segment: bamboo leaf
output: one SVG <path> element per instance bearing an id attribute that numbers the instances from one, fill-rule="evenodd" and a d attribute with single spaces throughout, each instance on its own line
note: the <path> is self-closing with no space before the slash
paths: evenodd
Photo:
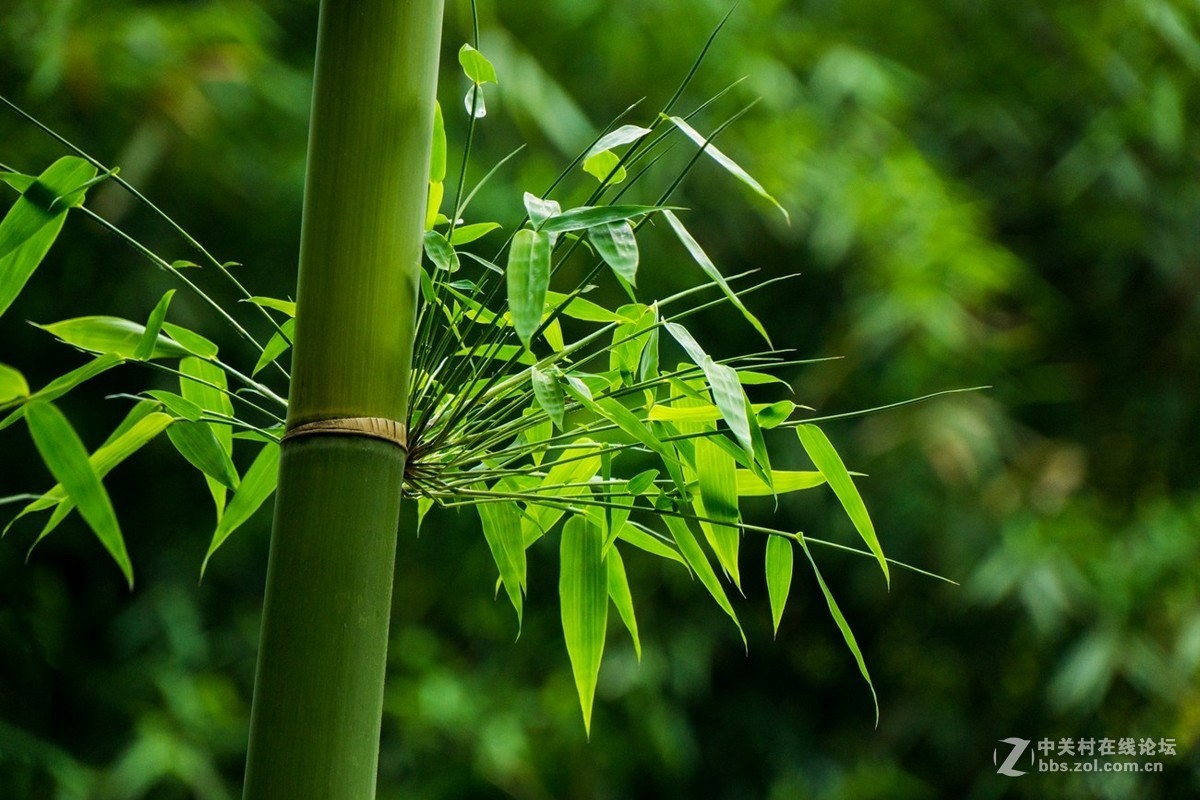
<path id="1" fill-rule="evenodd" d="M 426 215 L 424 229 L 427 231 L 433 230 L 438 223 L 446 218 L 439 213 L 444 194 L 444 184 L 440 181 L 430 181 L 427 196 Z"/>
<path id="2" fill-rule="evenodd" d="M 639 259 L 638 245 L 632 227 L 628 221 L 622 221 L 596 226 L 588 230 L 588 237 L 601 257 L 618 276 L 632 285 L 636 285 L 636 276 Z"/>
<path id="3" fill-rule="evenodd" d="M 614 546 L 608 549 L 604 556 L 607 569 L 607 583 L 608 593 L 624 625 L 629 632 L 633 642 L 638 661 L 640 662 L 642 652 L 631 592 L 623 561 L 618 549 Z"/>
<path id="4" fill-rule="evenodd" d="M 734 293 L 725 279 L 697 241 L 692 236 L 674 213 L 669 210 L 664 210 L 664 215 L 673 231 L 695 261 L 712 281 L 717 284 L 728 300 L 759 333 L 767 343 L 771 344 L 769 336 L 759 320 L 749 311 L 739 297 Z"/>
<path id="5" fill-rule="evenodd" d="M 0 316 L 8 309 L 45 257 L 61 230 L 69 209 L 82 203 L 83 195 L 77 190 L 98 174 L 96 168 L 82 159 L 69 156 L 58 160 L 43 172 L 36 181 L 28 185 L 0 223 Z"/>
<path id="6" fill-rule="evenodd" d="M 439 103 L 435 101 L 434 105 L 433 126 L 429 181 L 439 183 L 444 181 L 446 175 L 447 159 L 447 140 L 443 114 Z"/>
<path id="7" fill-rule="evenodd" d="M 537 229 L 546 233 L 560 233 L 588 229 L 598 226 L 628 220 L 662 210 L 659 206 L 632 205 L 610 205 L 592 207 L 586 206 L 574 208 L 549 217 L 537 225 Z"/>
<path id="8" fill-rule="evenodd" d="M 707 404 L 684 407 L 675 405 L 655 404 L 648 413 L 648 419 L 655 421 L 683 423 L 695 423 L 716 421 L 722 419 L 722 413 L 715 405 Z"/>
<path id="9" fill-rule="evenodd" d="M 492 222 L 485 222 L 483 223 L 477 223 L 455 227 L 452 232 L 450 238 L 450 243 L 455 246 L 467 244 L 476 241 L 491 232 L 501 227 L 498 223 Z"/>
<path id="10" fill-rule="evenodd" d="M 277 485 L 280 448 L 274 444 L 266 444 L 258 454 L 247 471 L 218 524 L 201 567 L 202 577 L 212 556 L 228 537 L 250 518 L 274 491 Z"/>
<path id="11" fill-rule="evenodd" d="M 842 634 L 845 642 L 853 655 L 861 673 L 871 692 L 875 709 L 876 727 L 879 721 L 879 708 L 878 699 L 865 661 L 852 630 L 840 609 L 832 593 L 825 582 L 802 535 L 797 538 L 812 567 L 820 588 L 826 600 L 830 613 Z"/>
<path id="12" fill-rule="evenodd" d="M 487 116 L 487 111 L 485 97 L 480 84 L 472 84 L 469 88 L 464 97 L 464 106 L 467 113 L 477 119 L 481 119 Z"/>
<path id="13" fill-rule="evenodd" d="M 624 125 L 601 137 L 588 151 L 586 155 L 590 156 L 603 151 L 608 151 L 614 148 L 629 144 L 642 138 L 651 133 L 651 129 L 633 125 Z"/>
<path id="14" fill-rule="evenodd" d="M 268 341 L 263 350 L 250 375 L 256 375 L 263 369 L 275 361 L 291 347 L 291 342 L 294 338 L 295 328 L 295 319 L 288 319 L 283 322 L 279 331 L 275 332 Z"/>
<path id="15" fill-rule="evenodd" d="M 212 363 L 196 357 L 191 357 L 180 360 L 180 392 L 184 398 L 211 415 L 232 418 L 234 413 L 232 402 L 228 394 L 228 380 L 224 370 Z M 218 521 L 224 512 L 228 489 L 222 482 L 206 475 L 205 479 L 214 503 Z M 230 425 L 208 424 L 226 454 L 233 456 L 233 433 Z M 291 335 L 294 320 L 288 319 L 282 326 L 285 332 Z"/>
<path id="16" fill-rule="evenodd" d="M 565 402 L 563 390 L 557 378 L 534 367 L 531 370 L 531 377 L 534 394 L 538 403 L 546 412 L 555 425 L 561 430 L 564 422 Z"/>
<path id="17" fill-rule="evenodd" d="M 436 268 L 450 273 L 457 272 L 460 267 L 460 261 L 449 241 L 440 233 L 430 229 L 424 233 L 424 251 Z"/>
<path id="18" fill-rule="evenodd" d="M 153 411 L 158 405 L 151 401 L 144 401 L 134 406 L 106 441 L 88 458 L 99 479 L 103 479 L 110 471 L 167 428 L 174 420 L 168 415 Z M 56 508 L 51 517 L 37 537 L 35 545 L 56 528 L 61 521 L 75 508 L 75 504 L 61 484 L 57 484 L 40 497 L 29 504 L 10 522 L 5 531 L 20 518 L 39 511 Z"/>
<path id="19" fill-rule="evenodd" d="M 684 558 L 720 607 L 733 621 L 737 627 L 744 644 L 748 645 L 744 631 L 736 614 L 707 557 L 696 540 L 685 519 L 664 515 L 664 519 Z"/>
<path id="20" fill-rule="evenodd" d="M 55 406 L 46 402 L 33 402 L 26 407 L 26 418 L 37 450 L 50 471 L 76 505 L 81 515 L 105 548 L 117 563 L 131 590 L 133 586 L 132 567 L 111 502 L 82 443 L 66 418 Z"/>
<path id="21" fill-rule="evenodd" d="M 587 156 L 582 163 L 582 168 L 586 173 L 591 175 L 601 182 L 608 181 L 609 186 L 619 184 L 625 181 L 627 177 L 627 172 L 620 162 L 620 157 L 608 150 L 602 150 Z"/>
<path id="22" fill-rule="evenodd" d="M 5 404 L 12 401 L 28 397 L 30 392 L 29 386 L 21 372 L 10 366 L 0 363 L 0 404 Z"/>
<path id="23" fill-rule="evenodd" d="M 795 403 L 787 400 L 783 400 L 761 407 L 755 407 L 755 412 L 759 426 L 764 429 L 772 429 L 777 427 L 788 419 L 797 407 Z"/>
<path id="24" fill-rule="evenodd" d="M 767 537 L 765 563 L 766 581 L 773 622 L 773 632 L 777 636 L 782 616 L 790 590 L 793 574 L 793 546 L 789 538 L 772 535 Z"/>
<path id="25" fill-rule="evenodd" d="M 747 470 L 738 470 L 736 476 L 737 492 L 739 496 L 769 496 L 814 488 L 823 485 L 826 481 L 824 475 L 818 471 L 772 471 L 773 486 L 766 483 L 754 472 Z"/>
<path id="26" fill-rule="evenodd" d="M 191 355 L 207 360 L 215 358 L 219 352 L 217 345 L 206 338 L 186 328 L 165 321 L 162 328 L 169 336 L 185 348 Z"/>
<path id="27" fill-rule="evenodd" d="M 40 400 L 50 402 L 64 395 L 82 383 L 122 363 L 123 359 L 114 353 L 104 353 L 91 361 L 53 380 L 30 397 L 30 401 Z M 0 431 L 24 416 L 25 405 L 14 410 L 0 422 Z"/>
<path id="28" fill-rule="evenodd" d="M 577 295 L 573 296 L 551 291 L 547 291 L 546 296 L 547 308 L 562 308 L 561 314 L 576 320 L 601 323 L 625 323 L 637 321 L 618 312 L 610 311 L 597 304 Z"/>
<path id="29" fill-rule="evenodd" d="M 675 116 L 666 117 L 723 168 L 757 194 L 770 202 L 783 214 L 785 221 L 790 222 L 790 217 L 787 211 L 772 195 L 768 193 L 760 183 L 750 175 L 732 159 L 718 149 L 705 137 L 693 128 L 682 118 Z"/>
<path id="30" fill-rule="evenodd" d="M 294 318 L 296 313 L 296 302 L 274 298 L 255 296 L 242 301 L 252 303 L 261 307 L 280 311 L 290 318 Z"/>
<path id="31" fill-rule="evenodd" d="M 185 420 L 194 422 L 199 421 L 203 414 L 203 409 L 195 403 L 175 393 L 164 390 L 149 390 L 145 394 L 162 403 L 165 408 L 172 414 Z"/>
<path id="32" fill-rule="evenodd" d="M 125 359 L 136 359 L 136 353 L 146 330 L 145 326 L 126 319 L 108 316 L 87 316 L 36 326 L 47 331 L 62 341 L 83 350 L 100 354 L 113 353 Z M 160 334 L 156 337 L 150 358 L 176 358 L 188 356 L 191 352 L 181 344 Z"/>
<path id="33" fill-rule="evenodd" d="M 526 583 L 526 556 L 521 524 L 521 513 L 516 503 L 511 501 L 481 503 L 477 508 L 485 538 L 499 571 L 500 579 L 516 612 L 518 620 L 518 636 L 523 620 L 523 594 Z M 476 486 L 482 490 L 483 483 Z"/>
<path id="34" fill-rule="evenodd" d="M 541 198 L 526 191 L 523 195 L 523 202 L 531 223 L 537 228 L 546 220 L 561 213 L 561 206 L 557 201 Z"/>
<path id="35" fill-rule="evenodd" d="M 824 433 L 815 425 L 805 424 L 797 427 L 797 434 L 807 454 L 832 488 L 860 536 L 874 555 L 890 588 L 890 575 L 888 565 L 865 505 L 853 481 L 840 457 Z"/>
<path id="36" fill-rule="evenodd" d="M 608 597 L 608 572 L 601 554 L 602 532 L 580 516 L 572 516 L 564 526 L 560 550 L 560 574 L 559 589 L 563 634 L 577 689 L 586 730 L 589 739 L 593 703 L 598 674 L 603 655 L 607 623 Z"/>
<path id="37" fill-rule="evenodd" d="M 210 425 L 199 422 L 182 421 L 169 428 L 168 437 L 180 454 L 190 463 L 203 473 L 228 489 L 237 489 L 238 477 L 231 458 L 218 441 Z"/>
<path id="38" fill-rule="evenodd" d="M 617 538 L 630 544 L 652 555 L 679 563 L 691 572 L 687 560 L 676 550 L 672 548 L 659 538 L 641 529 L 641 527 L 633 523 L 627 523 L 618 530 Z"/>
<path id="39" fill-rule="evenodd" d="M 143 361 L 150 359 L 154 351 L 167 311 L 175 290 L 169 290 L 162 297 L 150 314 L 146 327 L 137 346 L 133 356 L 134 360 Z"/>
<path id="40" fill-rule="evenodd" d="M 506 274 L 509 307 L 515 329 L 524 346 L 529 349 L 532 337 L 541 324 L 546 292 L 549 286 L 551 258 L 551 242 L 548 234 L 526 228 L 518 231 L 514 236 L 510 248 Z"/>
<path id="41" fill-rule="evenodd" d="M 579 438 L 562 450 L 558 458 L 551 466 L 537 491 L 538 495 L 558 501 L 553 505 L 532 505 L 526 510 L 530 525 L 525 531 L 525 546 L 527 547 L 555 526 L 565 513 L 561 499 L 588 494 L 586 484 L 600 472 L 602 460 L 597 452 L 601 447 L 591 439 Z"/>
<path id="42" fill-rule="evenodd" d="M 665 327 L 705 374 L 715 403 L 722 417 L 739 443 L 752 459 L 757 456 L 745 395 L 734 369 L 725 365 L 716 363 L 699 345 L 687 330 L 678 323 L 666 322 Z"/>
<path id="43" fill-rule="evenodd" d="M 702 522 L 701 527 L 719 562 L 737 587 L 741 588 L 739 564 L 740 531 L 736 526 L 741 520 L 737 501 L 736 470 L 734 459 L 710 440 L 703 438 L 695 441 L 695 467 L 700 491 L 695 503 L 698 516 L 730 523 L 725 525 Z"/>
<path id="44" fill-rule="evenodd" d="M 459 62 L 466 76 L 477 85 L 489 82 L 498 83 L 497 75 L 493 66 L 483 54 L 469 44 L 464 44 L 460 49 L 458 55 Z"/>

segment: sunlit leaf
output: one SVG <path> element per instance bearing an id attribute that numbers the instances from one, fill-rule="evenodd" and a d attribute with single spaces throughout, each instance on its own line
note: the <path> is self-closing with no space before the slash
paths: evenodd
<path id="1" fill-rule="evenodd" d="M 447 140 L 443 114 L 439 103 L 435 101 L 433 120 L 433 129 L 429 181 L 439 183 L 444 181 L 446 175 L 447 161 Z"/>
<path id="2" fill-rule="evenodd" d="M 230 535 L 249 519 L 275 490 L 277 484 L 280 449 L 278 445 L 266 444 L 258 454 L 242 479 L 238 489 L 234 494 L 217 526 L 201 567 L 202 577 L 211 557 Z"/>
<path id="3" fill-rule="evenodd" d="M 876 726 L 879 720 L 879 710 L 878 699 L 866 663 L 853 633 L 847 621 L 841 611 L 832 593 L 825 582 L 820 572 L 804 538 L 800 536 L 798 540 L 810 563 L 821 590 L 826 600 L 829 610 L 856 662 L 863 677 L 871 691 L 875 708 Z"/>
<path id="4" fill-rule="evenodd" d="M 30 389 L 22 373 L 13 367 L 0 363 L 0 404 L 4 404 L 17 399 L 28 397 Z"/>
<path id="5" fill-rule="evenodd" d="M 521 525 L 521 513 L 516 503 L 509 501 L 483 503 L 477 506 L 485 538 L 499 571 L 501 581 L 517 615 L 519 631 L 523 620 L 523 594 L 526 581 L 526 556 Z M 482 491 L 483 483 L 476 486 Z"/>
<path id="6" fill-rule="evenodd" d="M 638 661 L 641 661 L 641 645 L 631 592 L 623 561 L 618 548 L 614 546 L 608 549 L 604 557 L 607 570 L 607 581 L 608 593 L 623 623 L 629 632 L 633 642 Z"/>
<path id="7" fill-rule="evenodd" d="M 506 273 L 509 308 L 515 329 L 523 344 L 528 348 L 533 335 L 541 325 L 546 291 L 549 285 L 551 260 L 551 242 L 548 234 L 526 228 L 516 232 L 511 243 Z"/>
<path id="8" fill-rule="evenodd" d="M 541 198 L 529 192 L 524 192 L 523 197 L 523 203 L 530 220 L 534 227 L 538 227 L 546 220 L 561 213 L 561 206 L 557 201 Z"/>
<path id="9" fill-rule="evenodd" d="M 449 241 L 439 232 L 431 230 L 424 233 L 424 252 L 438 269 L 449 272 L 456 272 L 460 267 L 460 261 Z"/>
<path id="10" fill-rule="evenodd" d="M 52 401 L 66 394 L 84 382 L 122 363 L 123 359 L 116 354 L 106 353 L 98 356 L 86 364 L 71 371 L 51 381 L 31 396 L 30 400 Z M 22 405 L 14 410 L 0 422 L 0 431 L 23 417 L 26 407 Z"/>
<path id="11" fill-rule="evenodd" d="M 450 238 L 450 243 L 456 246 L 470 243 L 479 239 L 491 232 L 501 227 L 498 223 L 492 222 L 486 222 L 482 223 L 477 223 L 455 227 Z"/>
<path id="12" fill-rule="evenodd" d="M 472 84 L 464 97 L 464 106 L 468 114 L 473 116 L 476 120 L 486 117 L 487 113 L 486 103 L 481 84 Z"/>
<path id="13" fill-rule="evenodd" d="M 580 296 L 575 296 L 567 302 L 568 295 L 552 291 L 547 291 L 546 296 L 547 308 L 561 308 L 561 315 L 583 321 L 603 323 L 622 323 L 635 321 L 616 312 L 611 311 Z"/>
<path id="14" fill-rule="evenodd" d="M 608 150 L 602 150 L 589 155 L 583 160 L 582 168 L 586 173 L 591 175 L 601 182 L 608 181 L 609 185 L 617 185 L 623 182 L 627 177 L 627 171 L 620 163 L 620 157 Z"/>
<path id="15" fill-rule="evenodd" d="M 129 320 L 108 316 L 90 316 L 70 319 L 50 324 L 37 326 L 49 332 L 64 342 L 80 349 L 96 353 L 114 353 L 126 359 L 134 359 L 146 328 L 140 324 Z M 182 357 L 189 355 L 190 351 L 181 344 L 160 334 L 154 341 L 151 358 Z"/>
<path id="16" fill-rule="evenodd" d="M 671 547 L 658 537 L 644 530 L 639 526 L 631 522 L 626 524 L 618 530 L 617 538 L 653 555 L 677 562 L 690 570 L 687 560 L 675 549 Z"/>
<path id="17" fill-rule="evenodd" d="M 200 422 L 185 421 L 179 422 L 168 429 L 168 438 L 183 457 L 204 474 L 229 489 L 236 489 L 238 484 L 238 476 L 229 455 L 218 441 L 210 425 Z"/>
<path id="18" fill-rule="evenodd" d="M 534 367 L 531 371 L 531 376 L 533 391 L 538 404 L 544 409 L 554 423 L 560 430 L 563 426 L 564 418 L 565 400 L 562 388 L 557 378 Z"/>
<path id="19" fill-rule="evenodd" d="M 190 354 L 203 359 L 211 359 L 216 357 L 219 351 L 217 345 L 201 335 L 181 326 L 164 321 L 163 329 L 169 336 L 185 348 Z"/>
<path id="20" fill-rule="evenodd" d="M 638 140 L 651 133 L 651 129 L 629 124 L 620 127 L 604 135 L 588 150 L 587 155 L 592 155 L 603 151 L 607 151 Z"/>
<path id="21" fill-rule="evenodd" d="M 865 505 L 842 460 L 824 433 L 816 425 L 807 424 L 798 426 L 796 430 L 805 451 L 829 484 L 861 537 L 876 558 L 890 587 L 890 575 L 887 562 Z"/>
<path id="22" fill-rule="evenodd" d="M 26 419 L 37 449 L 43 461 L 77 507 L 81 515 L 105 548 L 117 563 L 132 590 L 133 584 L 132 567 L 112 504 L 81 441 L 64 415 L 49 402 L 34 402 L 26 406 Z"/>
<path id="23" fill-rule="evenodd" d="M 550 217 L 536 227 L 545 233 L 560 233 L 588 229 L 598 226 L 637 218 L 660 210 L 659 206 L 631 205 L 590 206 L 573 208 Z"/>
<path id="24" fill-rule="evenodd" d="M 617 275 L 632 285 L 636 285 L 636 276 L 639 260 L 638 246 L 632 227 L 627 220 L 597 226 L 589 229 L 588 237 L 602 258 Z"/>
<path id="25" fill-rule="evenodd" d="M 765 560 L 766 581 L 773 622 L 773 631 L 777 636 L 782 616 L 791 587 L 794 557 L 792 541 L 785 537 L 772 535 L 767 537 Z"/>
<path id="26" fill-rule="evenodd" d="M 753 472 L 748 470 L 738 470 L 736 474 L 738 496 L 769 496 L 814 488 L 825 483 L 825 477 L 818 471 L 772 471 L 773 486 L 769 485 Z"/>
<path id="27" fill-rule="evenodd" d="M 34 183 L 28 185 L 0 223 L 0 316 L 8 309 L 42 261 L 60 232 L 69 209 L 82 203 L 83 195 L 77 190 L 97 175 L 96 167 L 79 158 L 68 156 L 55 161 Z"/>
<path id="28" fill-rule="evenodd" d="M 489 82 L 498 83 L 497 75 L 492 64 L 480 51 L 468 44 L 464 44 L 459 50 L 458 59 L 467 77 L 477 85 Z"/>
<path id="29" fill-rule="evenodd" d="M 764 429 L 773 429 L 787 420 L 797 407 L 795 403 L 787 400 L 783 400 L 761 407 L 755 407 L 758 424 Z"/>
<path id="30" fill-rule="evenodd" d="M 294 338 L 296 321 L 292 318 L 283 322 L 279 330 L 272 335 L 265 346 L 251 373 L 252 376 L 256 375 L 276 360 L 291 347 L 291 343 Z"/>
<path id="31" fill-rule="evenodd" d="M 608 571 L 602 557 L 602 531 L 579 516 L 572 516 L 563 528 L 560 552 L 560 573 L 559 590 L 563 633 L 579 697 L 586 730 L 589 736 L 594 695 L 605 643 L 608 603 Z"/>
<path id="32" fill-rule="evenodd" d="M 757 194 L 770 202 L 783 214 L 785 221 L 790 221 L 790 216 L 786 210 L 772 195 L 767 192 L 761 184 L 730 158 L 718 149 L 702 135 L 681 118 L 676 116 L 669 116 L 668 119 L 703 150 L 708 155 L 728 172 L 751 189 Z"/>
<path id="33" fill-rule="evenodd" d="M 145 393 L 161 403 L 172 414 L 187 421 L 198 422 L 203 415 L 203 409 L 195 403 L 175 393 L 165 390 L 150 390 Z"/>
<path id="34" fill-rule="evenodd" d="M 292 301 L 260 296 L 255 296 L 242 301 L 249 302 L 264 308 L 270 308 L 281 312 L 290 317 L 295 317 L 296 311 L 296 303 Z"/>
<path id="35" fill-rule="evenodd" d="M 176 290 L 170 290 L 165 293 L 152 311 L 148 319 L 147 324 L 139 341 L 133 356 L 134 360 L 143 361 L 148 360 L 152 356 L 169 306 Z"/>
<path id="36" fill-rule="evenodd" d="M 720 288 L 732 305 L 736 307 L 768 344 L 770 344 L 770 338 L 759 320 L 747 309 L 742 301 L 732 290 L 723 276 L 699 244 L 686 229 L 676 215 L 669 210 L 664 210 L 663 214 L 673 231 L 705 274 Z"/>

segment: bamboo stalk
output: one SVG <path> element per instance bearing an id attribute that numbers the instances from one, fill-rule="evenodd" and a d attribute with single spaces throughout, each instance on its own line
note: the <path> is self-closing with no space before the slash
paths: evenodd
<path id="1" fill-rule="evenodd" d="M 442 12 L 442 0 L 322 0 L 302 231 L 296 331 L 288 419 L 289 431 L 305 425 L 306 435 L 283 441 L 244 789 L 244 800 L 369 800 L 374 798 L 394 561 L 405 450 L 385 439 L 311 429 L 311 423 L 360 417 L 403 422 L 408 394 Z"/>

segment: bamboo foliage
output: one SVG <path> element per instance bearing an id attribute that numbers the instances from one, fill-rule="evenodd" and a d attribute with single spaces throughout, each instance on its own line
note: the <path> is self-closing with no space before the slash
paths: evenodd
<path id="1" fill-rule="evenodd" d="M 158 211 L 113 171 L 76 149 L 37 178 L 9 169 L 1 178 L 21 195 L 0 226 L 0 300 L 10 305 L 70 214 L 96 219 L 213 309 L 253 350 L 254 367 L 238 370 L 206 337 L 171 322 L 170 293 L 143 322 L 104 317 L 77 318 L 44 326 L 49 333 L 89 355 L 89 362 L 34 392 L 15 368 L 0 364 L 0 429 L 26 418 L 58 484 L 26 505 L 17 517 L 51 511 L 44 537 L 75 507 L 132 580 L 116 521 L 104 509 L 102 477 L 164 429 L 185 460 L 201 472 L 213 496 L 216 526 L 204 565 L 275 491 L 275 519 L 246 791 L 246 798 L 369 797 L 373 791 L 396 528 L 401 497 L 414 501 L 425 525 L 443 509 L 473 508 L 519 630 L 528 593 L 531 551 L 557 539 L 560 606 L 566 651 L 589 735 L 597 677 L 608 637 L 610 603 L 640 657 L 642 645 L 626 560 L 653 556 L 690 574 L 746 638 L 726 587 L 744 585 L 739 560 L 745 544 L 764 548 L 773 628 L 780 629 L 799 545 L 863 679 L 871 682 L 865 659 L 812 554 L 814 544 L 871 558 L 889 583 L 892 566 L 930 574 L 886 557 L 856 482 L 819 424 L 881 408 L 824 416 L 786 397 L 780 371 L 810 362 L 775 347 L 749 306 L 751 294 L 778 281 L 723 274 L 671 199 L 694 164 L 708 158 L 752 194 L 778 206 L 769 191 L 712 141 L 728 125 L 704 126 L 716 97 L 683 114 L 676 110 L 709 45 L 667 104 L 640 125 L 614 120 L 549 187 L 519 198 L 525 219 L 510 229 L 468 213 L 476 192 L 506 161 L 469 185 L 470 143 L 485 111 L 485 94 L 504 79 L 475 45 L 458 52 L 468 89 L 461 104 L 439 106 L 434 97 L 441 3 L 327 0 L 322 7 L 297 301 L 252 295 L 230 270 L 164 214 L 162 219 L 204 257 L 199 267 L 229 279 L 246 300 L 236 314 L 211 301 L 188 276 L 197 264 L 160 257 L 89 210 L 83 201 L 92 182 L 111 179 Z M 97 375 L 127 363 L 178 376 L 180 391 L 137 392 L 127 421 L 93 454 L 72 445 L 52 402 Z M 858 544 L 755 523 L 756 500 L 802 491 L 827 491 L 844 507 Z M 283 438 L 286 431 L 316 423 L 366 419 L 405 424 L 405 447 L 376 437 L 325 435 Z M 692 318 L 710 308 L 725 308 L 729 325 L 746 324 L 764 340 L 758 352 L 729 355 Z M 638 274 L 662 268 L 693 271 L 697 284 L 668 297 L 646 298 L 638 287 Z M 456 183 L 448 174 L 445 115 L 466 113 L 468 130 Z M 668 264 L 642 264 L 640 241 L 649 235 L 673 238 L 676 253 Z M 809 456 L 810 470 L 777 470 L 772 457 L 785 450 Z M 605 282 L 629 299 L 613 308 L 588 294 Z M 688 150 L 682 165 L 663 158 L 673 146 Z"/>

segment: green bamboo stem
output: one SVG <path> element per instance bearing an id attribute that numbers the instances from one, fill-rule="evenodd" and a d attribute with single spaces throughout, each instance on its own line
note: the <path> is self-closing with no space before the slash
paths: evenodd
<path id="1" fill-rule="evenodd" d="M 322 0 L 306 184 L 288 428 L 326 420 L 366 417 L 404 422 L 408 395 L 442 12 L 442 0 Z M 244 789 L 244 800 L 369 800 L 374 799 L 394 560 L 406 450 L 393 443 L 372 438 L 314 434 L 283 441 Z"/>

